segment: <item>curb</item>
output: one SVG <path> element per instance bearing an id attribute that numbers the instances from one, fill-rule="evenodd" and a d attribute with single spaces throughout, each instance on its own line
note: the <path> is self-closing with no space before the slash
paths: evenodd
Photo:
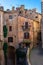
<path id="1" fill-rule="evenodd" d="M 30 58 L 30 49 L 28 47 L 27 59 L 28 65 L 31 65 Z"/>
<path id="2" fill-rule="evenodd" d="M 31 51 L 32 49 L 30 47 L 29 52 L 29 65 L 33 65 L 31 63 L 30 57 Z"/>
<path id="3" fill-rule="evenodd" d="M 29 48 L 29 65 L 32 65 L 30 59 L 31 48 L 30 50 Z"/>

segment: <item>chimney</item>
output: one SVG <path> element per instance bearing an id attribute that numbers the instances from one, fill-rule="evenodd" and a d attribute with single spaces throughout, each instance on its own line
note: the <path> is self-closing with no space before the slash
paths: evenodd
<path id="1" fill-rule="evenodd" d="M 35 8 L 31 10 L 34 12 L 36 12 L 36 8 Z"/>
<path id="2" fill-rule="evenodd" d="M 24 9 L 26 7 L 23 5 L 21 5 L 21 8 Z"/>
<path id="3" fill-rule="evenodd" d="M 7 9 L 7 12 L 10 12 L 10 9 Z"/>
<path id="4" fill-rule="evenodd" d="M 15 9 L 14 5 L 12 8 L 12 11 L 16 10 Z"/>
<path id="5" fill-rule="evenodd" d="M 0 6 L 0 10 L 4 11 L 4 10 L 3 6 Z"/>

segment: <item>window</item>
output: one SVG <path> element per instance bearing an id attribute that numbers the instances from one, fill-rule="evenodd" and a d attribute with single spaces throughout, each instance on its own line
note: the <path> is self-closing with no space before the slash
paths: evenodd
<path id="1" fill-rule="evenodd" d="M 9 15 L 9 19 L 12 19 L 13 18 L 12 15 Z"/>
<path id="2" fill-rule="evenodd" d="M 28 39 L 29 37 L 29 33 L 27 32 L 25 33 L 24 34 L 24 39 Z"/>
<path id="3" fill-rule="evenodd" d="M 8 42 L 13 42 L 13 37 L 8 37 Z"/>
<path id="4" fill-rule="evenodd" d="M 12 26 L 9 26 L 9 31 L 12 31 Z"/>
<path id="5" fill-rule="evenodd" d="M 32 12 L 29 13 L 32 14 Z"/>
<path id="6" fill-rule="evenodd" d="M 38 18 L 38 16 L 35 16 L 35 18 Z"/>
<path id="7" fill-rule="evenodd" d="M 22 14 L 23 13 L 22 9 L 20 12 L 19 10 L 19 14 Z"/>
<path id="8" fill-rule="evenodd" d="M 25 29 L 29 28 L 28 27 L 28 22 L 25 22 Z"/>
<path id="9" fill-rule="evenodd" d="M 19 14 L 21 14 L 21 11 L 19 11 Z"/>

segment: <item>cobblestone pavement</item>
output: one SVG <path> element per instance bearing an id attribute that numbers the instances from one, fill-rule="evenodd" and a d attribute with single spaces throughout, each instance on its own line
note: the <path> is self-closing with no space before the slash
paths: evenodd
<path id="1" fill-rule="evenodd" d="M 32 49 L 30 57 L 31 64 L 34 65 L 43 65 L 43 49 L 37 48 L 33 48 L 35 49 Z"/>

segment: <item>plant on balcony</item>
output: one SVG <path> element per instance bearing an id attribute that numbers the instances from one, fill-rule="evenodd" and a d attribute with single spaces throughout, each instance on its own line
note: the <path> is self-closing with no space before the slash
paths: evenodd
<path id="1" fill-rule="evenodd" d="M 30 30 L 30 27 L 29 26 L 27 27 L 23 25 L 22 26 L 23 31 L 28 30 Z"/>
<path id="2" fill-rule="evenodd" d="M 22 43 L 24 43 L 28 46 L 30 46 L 31 41 L 26 39 L 22 41 L 24 42 Z"/>
<path id="3" fill-rule="evenodd" d="M 24 43 L 31 43 L 31 41 L 26 39 L 27 40 L 23 40 Z"/>
<path id="4" fill-rule="evenodd" d="M 7 27 L 5 24 L 3 27 L 3 34 L 5 39 L 7 36 L 7 30 L 8 32 Z"/>

